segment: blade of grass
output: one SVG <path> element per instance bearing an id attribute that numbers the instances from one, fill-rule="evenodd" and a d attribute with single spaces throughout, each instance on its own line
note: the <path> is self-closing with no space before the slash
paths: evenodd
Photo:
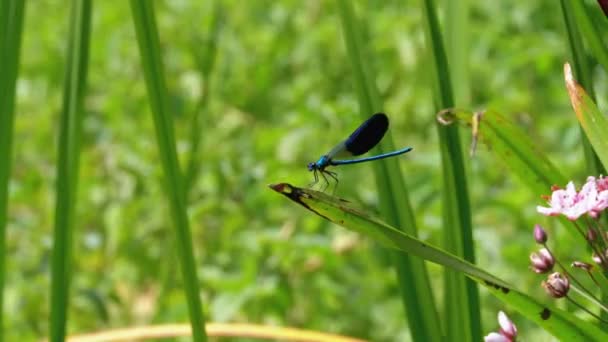
<path id="1" fill-rule="evenodd" d="M 586 135 L 603 165 L 608 165 L 608 138 L 605 133 L 608 132 L 608 120 L 604 114 L 599 111 L 593 100 L 575 80 L 571 71 L 570 65 L 566 63 L 564 67 L 564 71 L 566 86 L 574 109 L 578 120 Z"/>
<path id="2" fill-rule="evenodd" d="M 8 202 L 8 196 L 12 158 L 12 146 L 15 105 L 15 94 L 20 56 L 22 31 L 25 8 L 25 2 L 20 0 L 7 0 L 0 2 L 0 65 L 3 71 L 0 76 L 0 156 L 4 156 L 0 160 L 0 342 L 4 340 L 2 332 L 4 324 L 3 308 L 4 298 L 3 293 L 6 273 L 6 233 Z"/>
<path id="3" fill-rule="evenodd" d="M 185 187 L 187 198 L 189 192 L 196 180 L 196 177 L 199 170 L 200 159 L 198 156 L 200 147 L 202 132 L 204 130 L 202 116 L 208 105 L 209 94 L 211 89 L 211 75 L 215 62 L 217 51 L 217 46 L 220 29 L 220 21 L 223 15 L 222 7 L 219 1 L 214 1 L 214 5 L 213 14 L 210 25 L 210 31 L 207 38 L 204 51 L 199 54 L 197 49 L 195 49 L 195 57 L 197 61 L 200 76 L 204 86 L 196 106 L 192 119 L 190 139 L 190 148 L 189 157 L 186 169 Z"/>
<path id="4" fill-rule="evenodd" d="M 561 7 L 568 35 L 568 40 L 576 77 L 578 78 L 583 88 L 588 89 L 590 98 L 595 101 L 595 94 L 593 88 L 593 79 L 591 76 L 591 66 L 582 42 L 581 36 L 579 33 L 577 22 L 582 22 L 581 29 L 590 43 L 592 51 L 599 56 L 605 54 L 605 48 L 598 36 L 599 31 L 592 22 L 591 18 L 587 17 L 590 11 L 584 11 L 584 4 L 580 1 L 574 2 L 561 0 Z M 583 134 L 583 128 L 580 127 L 581 133 L 581 137 L 588 174 L 595 175 L 606 174 L 605 163 L 603 166 L 597 155 L 593 149 L 586 134 Z M 608 314 L 602 310 L 601 315 L 604 320 L 608 320 Z M 608 301 L 608 293 L 603 292 L 602 296 L 604 301 Z M 596 13 L 602 17 L 598 19 L 606 22 L 606 17 L 598 13 Z M 608 223 L 608 218 L 604 217 L 600 219 L 605 223 Z M 603 63 L 605 69 L 607 64 Z"/>
<path id="5" fill-rule="evenodd" d="M 412 338 L 417 341 L 437 341 L 442 339 L 441 327 L 435 304 L 427 270 L 422 260 L 411 257 L 404 253 L 393 253 L 392 257 L 396 270 L 401 292 L 402 301 L 406 311 Z M 376 111 L 381 111 L 382 106 L 376 82 L 371 71 L 371 66 L 367 63 L 370 59 L 366 56 L 360 40 L 363 22 L 358 21 L 353 12 L 352 3 L 347 0 L 340 0 L 338 4 L 343 33 L 354 74 L 361 115 L 364 119 Z M 400 227 L 413 236 L 418 235 L 413 212 L 409 200 L 408 191 L 396 160 L 388 158 L 373 164 L 376 183 L 379 191 L 380 211 L 385 218 L 396 226 Z M 388 150 L 393 148 L 392 139 L 387 133 L 380 146 L 380 150 Z"/>
<path id="6" fill-rule="evenodd" d="M 164 188 L 167 193 L 171 215 L 174 222 L 175 233 L 177 237 L 177 247 L 182 274 L 184 281 L 186 295 L 194 341 L 201 342 L 207 340 L 201 300 L 199 296 L 200 292 L 187 212 L 185 190 L 183 180 L 178 161 L 173 130 L 173 123 L 168 104 L 168 95 L 164 78 L 164 72 L 154 11 L 153 2 L 142 0 L 130 0 L 133 18 L 149 100 L 154 122 L 158 147 L 164 174 L 163 181 Z"/>
<path id="7" fill-rule="evenodd" d="M 584 88 L 593 90 L 593 80 L 591 76 L 591 66 L 587 57 L 578 28 L 576 17 L 574 14 L 572 1 L 560 0 L 561 6 L 567 33 L 570 51 L 574 66 L 575 74 L 577 76 Z M 582 132 L 581 127 L 581 136 L 586 165 L 588 173 L 597 175 L 606 173 L 598 158 L 594 152 L 586 136 Z M 591 90 L 590 96 L 594 98 L 594 94 Z"/>
<path id="8" fill-rule="evenodd" d="M 78 181 L 81 129 L 83 117 L 83 101 L 85 96 L 88 61 L 91 18 L 91 0 L 77 0 L 72 2 L 72 7 L 70 29 L 67 53 L 68 53 L 64 83 L 63 104 L 60 120 L 57 171 L 55 215 L 52 257 L 51 298 L 50 317 L 50 340 L 55 342 L 64 341 L 66 333 L 67 315 L 71 274 L 71 262 L 72 240 L 74 225 L 75 198 L 77 193 Z"/>
<path id="9" fill-rule="evenodd" d="M 447 249 L 471 262 L 475 261 L 471 214 L 467 184 L 458 131 L 457 127 L 448 127 L 437 124 L 442 164 L 443 188 L 442 194 L 443 206 L 444 242 Z M 478 289 L 475 283 L 446 269 L 445 278 L 446 293 L 443 299 L 446 303 L 445 316 L 447 339 L 452 340 L 461 339 L 472 340 L 482 340 Z M 438 20 L 436 16 L 436 6 L 432 0 L 423 0 L 426 20 L 426 36 L 431 46 L 430 50 L 434 64 L 435 88 L 435 103 L 439 106 L 438 110 L 454 106 L 453 93 L 450 77 L 450 72 Z M 448 319 L 451 317 L 459 317 L 459 320 Z"/>
<path id="10" fill-rule="evenodd" d="M 569 1 L 569 11 L 571 11 L 576 19 L 576 23 L 581 32 L 587 47 L 600 64 L 603 66 L 604 70 L 608 70 L 608 48 L 601 39 L 605 36 L 605 32 L 598 29 L 588 12 L 591 9 L 585 5 L 584 1 Z M 594 11 L 598 9 L 594 7 Z M 579 51 L 584 52 L 584 49 Z"/>
<path id="11" fill-rule="evenodd" d="M 447 37 L 446 43 L 447 47 L 448 59 L 452 68 L 450 69 L 451 73 L 452 87 L 454 94 L 455 105 L 459 107 L 466 107 L 470 101 L 469 70 L 469 61 L 468 57 L 469 53 L 469 18 L 470 0 L 461 0 L 459 1 L 447 1 L 445 8 L 446 28 L 445 32 Z"/>
<path id="12" fill-rule="evenodd" d="M 401 250 L 405 252 L 465 274 L 471 279 L 484 286 L 496 297 L 545 329 L 558 338 L 569 341 L 606 341 L 608 335 L 596 326 L 550 305 L 542 304 L 533 298 L 513 288 L 504 281 L 463 259 L 422 241 L 367 214 L 361 210 L 353 207 L 348 201 L 313 190 L 294 187 L 288 183 L 270 185 L 270 188 L 325 219 L 348 229 L 367 236 L 387 247 Z"/>
<path id="13" fill-rule="evenodd" d="M 268 186 L 273 190 L 284 195 L 293 201 L 325 219 L 361 234 L 366 235 L 386 247 L 397 249 L 424 259 L 470 275 L 502 287 L 511 287 L 508 283 L 481 269 L 462 258 L 426 243 L 368 214 L 361 209 L 356 207 L 346 200 L 328 195 L 318 191 L 296 187 L 286 183 L 281 183 Z"/>

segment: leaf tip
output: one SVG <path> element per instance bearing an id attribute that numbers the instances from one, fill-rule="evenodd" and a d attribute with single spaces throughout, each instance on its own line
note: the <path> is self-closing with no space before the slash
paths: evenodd
<path id="1" fill-rule="evenodd" d="M 564 63 L 564 77 L 566 86 L 571 102 L 572 106 L 576 112 L 577 116 L 579 116 L 582 99 L 580 92 L 579 86 L 573 76 L 571 67 L 569 63 Z"/>
<path id="2" fill-rule="evenodd" d="M 291 185 L 287 183 L 278 183 L 274 184 L 270 184 L 267 186 L 277 192 L 281 193 L 290 192 Z"/>

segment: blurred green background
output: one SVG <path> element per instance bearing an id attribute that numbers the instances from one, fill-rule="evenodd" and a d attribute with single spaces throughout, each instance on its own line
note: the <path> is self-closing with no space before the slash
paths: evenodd
<path id="1" fill-rule="evenodd" d="M 190 219 L 208 321 L 254 323 L 291 326 L 355 336 L 376 341 L 408 341 L 407 322 L 387 252 L 369 240 L 310 215 L 266 188 L 269 183 L 286 182 L 305 187 L 314 177 L 305 168 L 360 124 L 353 78 L 334 1 L 220 1 L 218 34 L 212 37 L 210 28 L 215 6 L 212 2 L 182 1 L 156 1 L 156 11 L 182 169 L 187 163 L 192 118 L 205 92 L 199 174 L 190 190 Z M 188 317 L 168 211 L 160 180 L 162 174 L 128 2 L 98 1 L 94 3 L 88 83 L 74 245 L 75 260 L 68 328 L 71 333 L 155 323 L 186 322 Z M 35 1 L 27 6 L 17 94 L 13 166 L 9 210 L 5 340 L 35 340 L 48 334 L 50 254 L 52 239 L 57 132 L 63 81 L 69 12 L 64 1 Z M 470 109 L 495 108 L 527 131 L 567 177 L 582 183 L 585 177 L 579 130 L 563 84 L 562 67 L 569 57 L 561 10 L 555 0 L 522 2 L 472 1 L 469 41 L 446 41 L 446 45 L 467 44 L 469 51 Z M 391 124 L 390 131 L 397 146 L 413 146 L 415 151 L 399 158 L 410 191 L 422 239 L 441 246 L 440 169 L 431 86 L 430 59 L 424 39 L 421 1 L 358 1 L 357 13 L 369 24 L 366 42 Z M 546 224 L 556 244 L 567 243 L 568 236 L 534 210 L 542 194 L 531 193 L 491 154 L 491 147 L 480 146 L 474 158 L 466 158 L 479 265 L 519 287 L 543 297 L 538 278 L 528 270 L 528 254 L 536 248 L 530 234 L 534 223 Z M 340 182 L 335 193 L 375 212 L 377 195 L 370 166 L 365 164 L 338 168 Z M 505 307 L 482 291 L 484 331 L 497 330 L 496 312 Z M 548 340 L 548 335 L 513 313 L 524 340 Z M 218 47 L 209 83 L 200 74 L 210 38 Z M 441 300 L 441 268 L 430 264 L 438 304 Z M 606 74 L 594 70 L 600 95 L 606 91 Z M 462 145 L 468 150 L 471 131 L 462 129 Z M 588 256 L 582 247 L 567 252 Z"/>

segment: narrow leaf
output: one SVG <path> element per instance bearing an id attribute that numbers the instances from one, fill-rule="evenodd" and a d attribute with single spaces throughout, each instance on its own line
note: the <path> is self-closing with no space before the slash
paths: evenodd
<path id="1" fill-rule="evenodd" d="M 572 8 L 577 5 L 569 0 L 560 0 L 560 2 L 566 28 L 571 56 L 573 61 L 575 74 L 578 78 L 583 86 L 588 89 L 593 89 L 593 79 L 590 71 L 592 67 L 590 58 L 585 50 L 576 17 Z M 605 173 L 597 156 L 594 152 L 587 138 L 582 133 L 581 127 L 582 145 L 588 174 L 600 174 Z M 592 93 L 589 95 L 594 99 L 594 94 Z"/>
<path id="2" fill-rule="evenodd" d="M 608 120 L 604 114 L 600 112 L 596 105 L 581 86 L 575 81 L 569 63 L 564 64 L 564 72 L 566 87 L 578 120 L 586 135 L 594 149 L 597 155 L 604 167 L 608 165 L 608 135 L 605 133 L 608 132 Z"/>
<path id="3" fill-rule="evenodd" d="M 0 2 L 0 64 L 2 71 L 0 75 L 0 157 L 0 205 L 0 341 L 3 340 L 4 322 L 3 307 L 4 299 L 3 292 L 6 275 L 6 231 L 8 204 L 8 198 L 12 157 L 12 144 L 14 123 L 15 93 L 21 46 L 21 38 L 25 8 L 25 2 L 21 0 L 6 0 Z"/>
<path id="4" fill-rule="evenodd" d="M 601 39 L 605 36 L 605 32 L 598 29 L 595 25 L 591 17 L 588 12 L 589 8 L 585 5 L 584 1 L 570 1 L 571 8 L 576 18 L 583 37 L 586 43 L 586 45 L 597 60 L 604 68 L 604 70 L 608 70 L 608 48 Z"/>
<path id="5" fill-rule="evenodd" d="M 64 84 L 63 103 L 60 119 L 57 170 L 55 215 L 52 256 L 50 324 L 50 341 L 59 342 L 65 340 L 71 275 L 72 249 L 72 239 L 74 227 L 74 215 L 78 182 L 81 128 L 83 117 L 83 101 L 85 93 L 89 47 L 91 19 L 91 0 L 75 0 L 72 7 L 68 46 L 68 59 L 66 65 Z"/>
<path id="6" fill-rule="evenodd" d="M 177 239 L 177 249 L 184 283 L 192 330 L 193 340 L 199 342 L 207 340 L 202 309 L 198 279 L 187 212 L 185 190 L 177 156 L 172 117 L 168 109 L 168 93 L 166 88 L 159 40 L 154 11 L 154 2 L 143 0 L 130 0 L 137 39 L 156 133 L 156 138 L 164 174 L 164 185 Z"/>
<path id="7" fill-rule="evenodd" d="M 502 160 L 530 189 L 533 193 L 539 195 L 547 193 L 552 185 L 565 185 L 568 181 L 549 160 L 538 144 L 534 143 L 530 136 L 508 119 L 496 111 L 490 110 L 483 112 L 474 113 L 466 111 L 448 110 L 438 113 L 438 121 L 443 124 L 448 125 L 456 122 L 470 126 L 472 130 L 474 143 L 479 141 L 487 145 L 497 157 L 498 160 Z"/>
<path id="8" fill-rule="evenodd" d="M 432 291 L 426 266 L 422 260 L 411 257 L 404 253 L 394 252 L 392 258 L 396 271 L 403 303 L 407 314 L 412 339 L 419 341 L 436 341 L 442 338 L 441 326 Z M 367 119 L 373 112 L 384 111 L 369 56 L 369 48 L 364 46 L 361 38 L 365 28 L 365 21 L 357 19 L 354 12 L 352 2 L 347 0 L 340 0 L 338 3 L 344 38 L 352 67 L 357 91 L 361 117 Z M 387 221 L 414 236 L 417 232 L 415 217 L 409 198 L 408 191 L 398 163 L 394 158 L 388 158 L 373 164 L 375 179 L 379 192 L 380 211 Z M 387 151 L 394 150 L 391 136 L 389 132 L 384 138 L 379 147 L 380 151 Z"/>
<path id="9" fill-rule="evenodd" d="M 325 219 L 329 221 L 361 234 L 365 235 L 390 248 L 397 249 L 462 273 L 478 283 L 484 286 L 496 297 L 558 338 L 569 341 L 604 341 L 608 339 L 608 335 L 596 326 L 550 305 L 542 304 L 533 298 L 513 288 L 503 280 L 464 260 L 439 248 L 419 240 L 369 215 L 346 200 L 334 197 L 312 190 L 294 187 L 286 183 L 270 185 L 270 188 Z"/>
<path id="10" fill-rule="evenodd" d="M 468 189 L 458 127 L 448 127 L 437 124 L 440 148 L 442 173 L 442 204 L 444 243 L 444 247 L 451 252 L 462 257 L 471 262 L 475 262 L 475 252 L 472 229 L 472 222 Z M 476 284 L 457 274 L 446 269 L 445 276 L 445 293 L 444 298 L 445 306 L 444 319 L 448 339 L 481 340 L 481 322 L 478 290 Z M 450 108 L 454 106 L 454 100 L 450 69 L 445 50 L 442 33 L 436 13 L 437 9 L 433 0 L 424 0 L 423 4 L 426 21 L 426 37 L 430 46 L 433 67 L 431 71 L 434 76 L 435 90 L 434 97 L 437 111 L 443 108 Z M 459 317 L 459 320 L 448 319 L 451 317 Z"/>

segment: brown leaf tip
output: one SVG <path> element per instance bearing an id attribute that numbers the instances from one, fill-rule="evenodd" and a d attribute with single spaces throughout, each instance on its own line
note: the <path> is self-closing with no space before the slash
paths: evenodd
<path id="1" fill-rule="evenodd" d="M 564 63 L 564 76 L 566 87 L 570 97 L 572 106 L 577 113 L 578 114 L 581 104 L 582 100 L 578 84 L 574 78 L 571 67 L 569 63 Z"/>

